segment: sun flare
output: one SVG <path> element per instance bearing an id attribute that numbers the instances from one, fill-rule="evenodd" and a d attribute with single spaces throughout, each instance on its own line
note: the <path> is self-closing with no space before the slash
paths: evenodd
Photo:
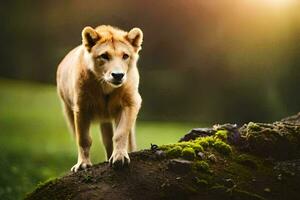
<path id="1" fill-rule="evenodd" d="M 274 7 L 278 7 L 278 8 L 282 7 L 286 7 L 291 6 L 295 3 L 296 3 L 297 0 L 263 0 L 264 3 L 270 6 Z"/>

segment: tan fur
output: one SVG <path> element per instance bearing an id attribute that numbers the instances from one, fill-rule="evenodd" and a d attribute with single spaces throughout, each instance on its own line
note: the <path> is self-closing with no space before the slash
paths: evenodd
<path id="1" fill-rule="evenodd" d="M 128 32 L 109 26 L 100 26 L 94 29 L 90 27 L 84 28 L 82 32 L 82 44 L 71 51 L 67 55 L 60 64 L 57 71 L 57 87 L 64 106 L 66 117 L 72 130 L 75 134 L 78 148 L 78 159 L 77 164 L 72 167 L 73 172 L 91 165 L 89 151 L 92 141 L 89 135 L 89 128 L 92 121 L 98 121 L 100 125 L 102 134 L 102 139 L 107 153 L 107 157 L 112 165 L 120 160 L 122 163 L 129 162 L 128 150 L 131 151 L 135 150 L 135 141 L 134 130 L 136 118 L 141 105 L 141 98 L 138 91 L 139 79 L 139 73 L 136 65 L 138 58 L 138 53 L 141 47 L 143 35 L 140 29 L 134 28 Z M 115 84 L 112 74 L 114 72 L 121 72 L 125 74 L 122 83 Z M 105 59 L 108 56 L 103 56 L 103 54 L 109 55 L 109 60 Z"/>

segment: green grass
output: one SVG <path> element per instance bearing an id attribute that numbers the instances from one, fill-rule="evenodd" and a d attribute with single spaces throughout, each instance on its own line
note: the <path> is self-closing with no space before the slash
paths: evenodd
<path id="1" fill-rule="evenodd" d="M 67 172 L 76 161 L 77 156 L 75 142 L 68 130 L 61 111 L 61 107 L 54 86 L 7 80 L 0 79 L 0 172 L 0 199 L 22 199 L 26 193 L 32 191 L 37 184 L 50 178 L 63 175 Z M 137 140 L 139 149 L 149 148 L 151 143 L 162 144 L 175 142 L 194 125 L 189 124 L 158 122 L 138 122 L 137 129 Z M 91 150 L 92 162 L 97 163 L 105 160 L 105 153 L 102 146 L 97 125 L 94 125 L 91 130 L 93 139 L 93 145 Z"/>

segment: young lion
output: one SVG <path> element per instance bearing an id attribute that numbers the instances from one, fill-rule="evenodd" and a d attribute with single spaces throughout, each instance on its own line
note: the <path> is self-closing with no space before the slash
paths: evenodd
<path id="1" fill-rule="evenodd" d="M 90 123 L 94 120 L 99 121 L 102 134 L 102 138 L 110 164 L 114 166 L 122 166 L 126 163 L 130 162 L 128 151 L 134 151 L 136 147 L 135 140 L 135 123 L 142 101 L 138 91 L 139 79 L 139 75 L 137 67 L 138 54 L 141 49 L 143 34 L 139 28 L 134 28 L 127 32 L 111 26 L 102 25 L 94 29 L 91 27 L 85 27 L 82 32 L 82 44 L 71 51 L 62 61 L 58 66 L 57 75 L 57 86 L 59 95 L 64 105 L 65 114 L 70 126 L 76 137 L 78 149 L 78 161 L 70 170 L 75 172 L 81 169 L 84 169 L 92 165 L 89 156 L 89 152 L 92 142 L 89 132 Z"/>

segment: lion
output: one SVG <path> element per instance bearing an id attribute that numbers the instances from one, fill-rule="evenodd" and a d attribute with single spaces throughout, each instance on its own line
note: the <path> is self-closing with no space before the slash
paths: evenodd
<path id="1" fill-rule="evenodd" d="M 89 153 L 92 142 L 89 132 L 89 128 L 92 122 L 99 122 L 101 131 L 103 143 L 106 151 L 107 158 L 111 166 L 123 166 L 130 163 L 130 159 L 128 153 L 136 150 L 135 130 L 135 125 L 138 113 L 141 107 L 142 100 L 138 90 L 139 84 L 139 75 L 137 63 L 143 40 L 143 32 L 138 28 L 134 28 L 127 32 L 115 27 L 105 25 L 94 28 L 87 26 L 82 31 L 82 44 L 69 52 L 60 63 L 57 70 L 57 89 L 63 105 L 65 115 L 69 125 L 76 138 L 78 153 L 78 158 L 77 162 L 70 170 L 74 172 L 92 166 Z"/>

